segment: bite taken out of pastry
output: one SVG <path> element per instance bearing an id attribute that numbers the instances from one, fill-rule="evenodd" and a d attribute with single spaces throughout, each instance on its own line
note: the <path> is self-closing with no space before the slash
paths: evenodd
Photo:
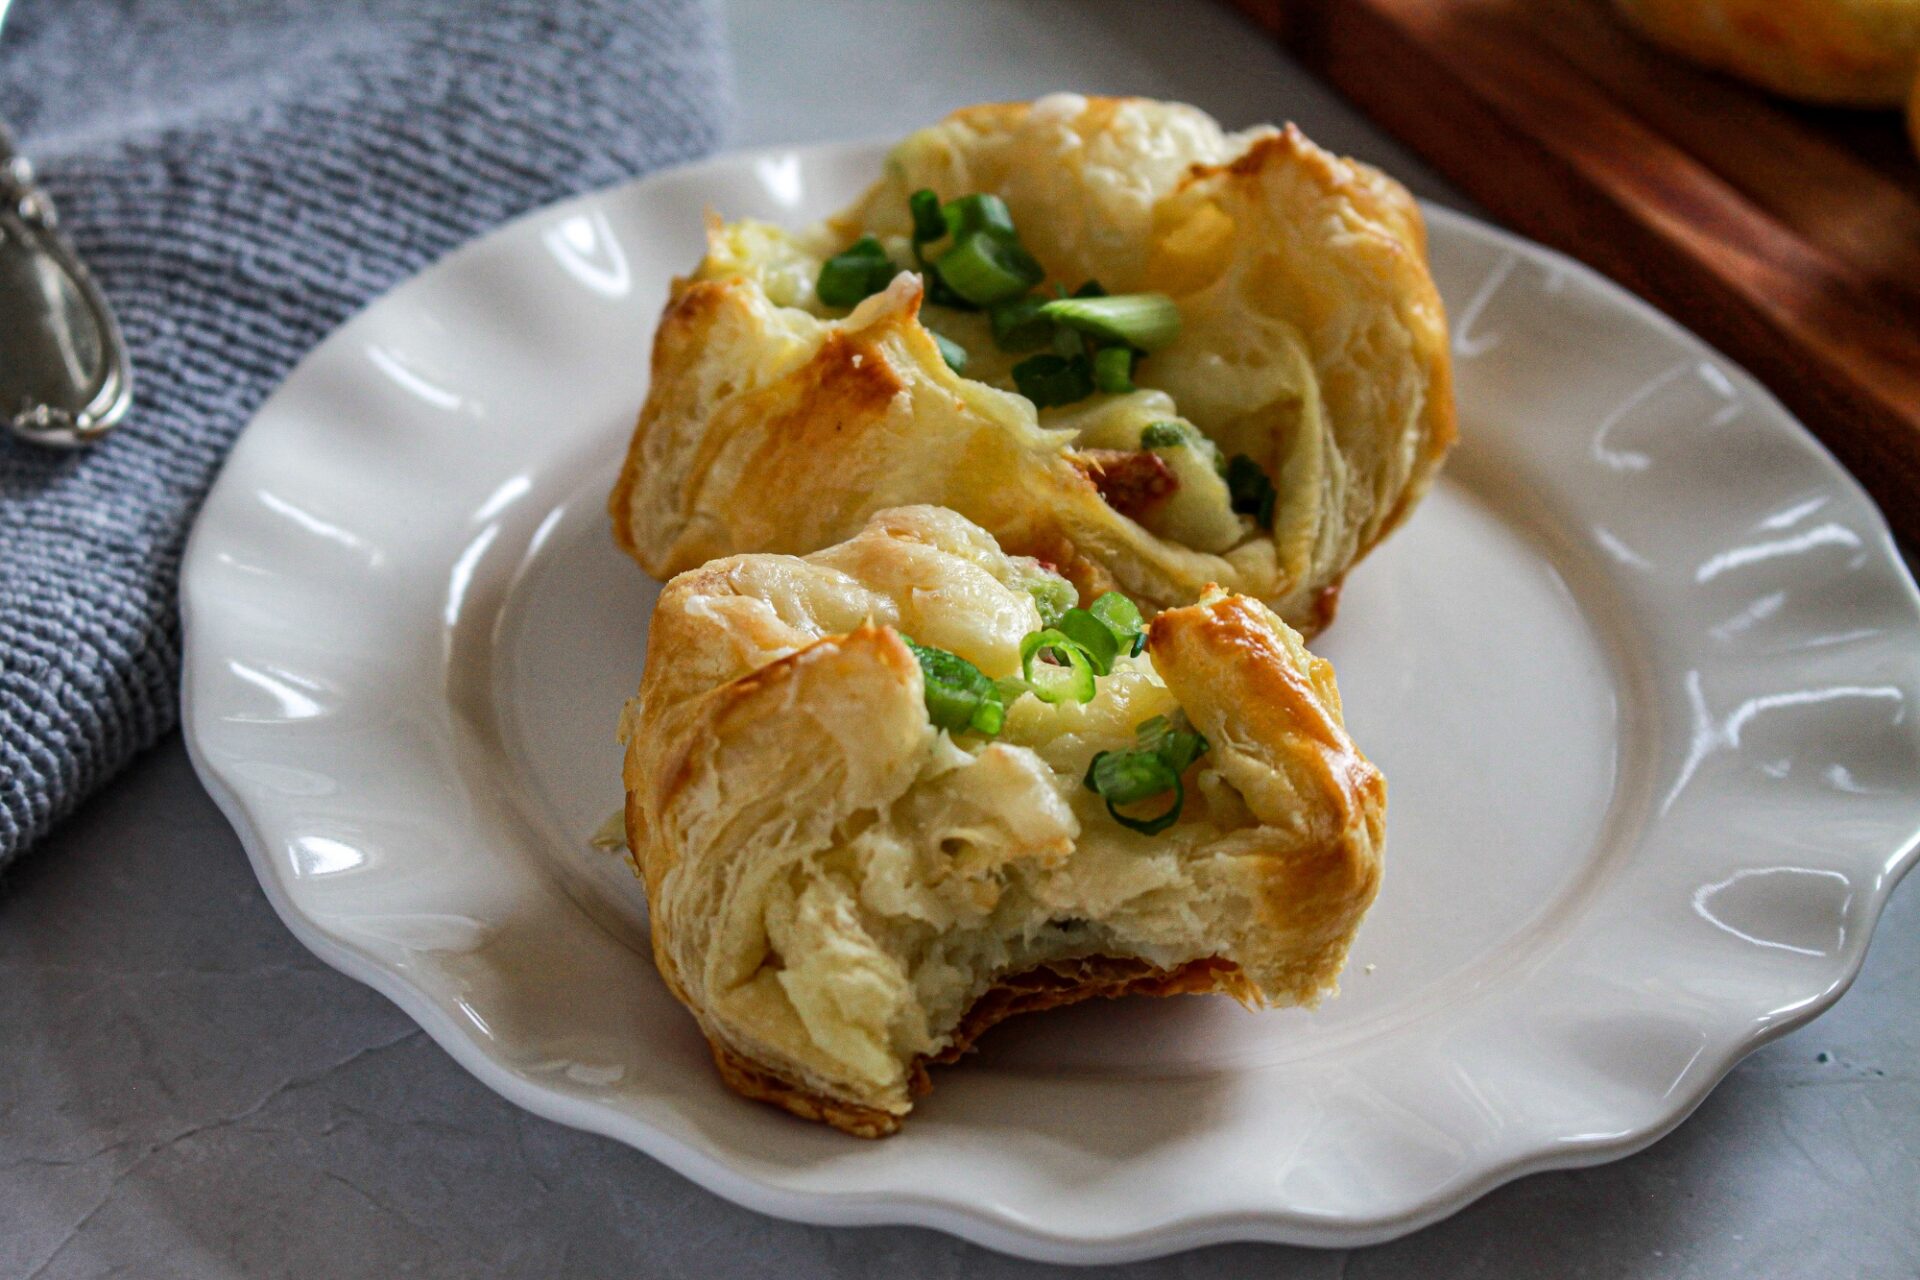
<path id="1" fill-rule="evenodd" d="M 891 1134 L 928 1086 L 927 1064 L 956 1060 L 988 1026 L 1010 1015 L 1100 996 L 1223 992 L 1250 1006 L 1310 1004 L 1334 990 L 1352 938 L 1380 883 L 1385 781 L 1347 737 L 1332 669 L 1260 601 L 1214 589 L 1147 622 L 1118 594 L 1077 605 L 1070 584 L 1035 560 L 1005 554 L 985 531 L 949 511 L 921 506 L 880 512 L 851 540 L 804 558 L 760 553 L 726 558 L 673 578 L 658 600 L 641 689 L 622 714 L 627 841 L 648 896 L 654 958 L 667 985 L 698 1021 L 725 1082 L 738 1091 L 862 1137 Z"/>
<path id="2" fill-rule="evenodd" d="M 1120 589 L 1148 611 L 1192 602 L 1209 583 L 1259 598 L 1309 634 L 1329 618 L 1345 571 L 1414 509 L 1455 437 L 1446 318 L 1427 266 L 1424 223 L 1408 192 L 1376 169 L 1324 152 L 1291 126 L 1226 133 L 1206 114 L 1181 104 L 1061 94 L 1033 103 L 970 107 L 898 144 L 875 185 L 852 208 L 814 228 L 795 232 L 755 221 L 711 222 L 705 260 L 675 286 L 655 339 L 651 384 L 611 506 L 618 541 L 658 578 L 737 552 L 807 553 L 851 537 L 876 510 L 918 502 L 949 507 L 988 529 L 1006 549 L 1053 562 L 1084 592 Z"/>

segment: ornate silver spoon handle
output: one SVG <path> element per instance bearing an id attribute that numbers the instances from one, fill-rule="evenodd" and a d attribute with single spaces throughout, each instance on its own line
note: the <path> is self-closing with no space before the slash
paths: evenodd
<path id="1" fill-rule="evenodd" d="M 77 447 L 101 436 L 124 417 L 133 396 L 128 352 L 111 309 L 59 228 L 52 200 L 36 185 L 30 163 L 15 150 L 11 133 L 0 124 L 0 421 L 25 440 L 57 447 Z"/>

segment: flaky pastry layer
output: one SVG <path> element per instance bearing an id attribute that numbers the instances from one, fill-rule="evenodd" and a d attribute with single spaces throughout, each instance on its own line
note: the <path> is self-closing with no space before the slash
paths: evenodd
<path id="1" fill-rule="evenodd" d="M 995 680 L 1018 672 L 1020 639 L 1041 625 L 1034 589 L 1060 580 L 1036 561 L 1005 555 L 983 531 L 948 511 L 919 507 L 880 512 L 855 539 L 805 558 L 750 554 L 712 563 L 669 582 L 655 612 L 643 685 L 623 719 L 628 846 L 647 887 L 655 961 L 671 990 L 696 1016 L 729 1085 L 803 1116 L 871 1137 L 892 1131 L 926 1085 L 926 1064 L 952 1060 L 1001 1017 L 1099 995 L 1223 991 L 1251 1005 L 1313 1003 L 1333 988 L 1355 930 L 1379 886 L 1385 783 L 1346 735 L 1331 669 L 1259 601 L 1218 591 L 1152 619 L 1143 656 L 1119 658 L 1088 704 L 1015 696 L 997 736 L 951 735 L 929 723 L 920 665 L 902 635 L 961 655 Z M 1155 835 L 1122 827 L 1081 781 L 1095 752 L 1131 748 L 1139 723 L 1155 716 L 1186 716 L 1211 746 L 1185 773 L 1180 820 Z"/>
<path id="2" fill-rule="evenodd" d="M 1226 134 L 1204 113 L 1178 104 L 1059 95 L 1036 103 L 971 107 L 899 144 L 876 186 L 843 215 L 798 236 L 757 223 L 714 224 L 701 268 L 676 284 L 655 338 L 650 391 L 610 506 L 619 543 L 659 578 L 738 552 L 809 553 L 852 536 L 875 510 L 921 502 L 952 508 L 989 530 L 1009 550 L 1051 562 L 1085 592 L 1118 587 L 1148 610 L 1190 603 L 1210 584 L 1259 598 L 1308 634 L 1329 618 L 1345 571 L 1413 510 L 1455 437 L 1447 322 L 1427 267 L 1424 224 L 1408 192 L 1374 168 L 1324 152 L 1293 127 Z M 924 186 L 950 197 L 984 191 L 1005 197 L 1025 243 L 1057 282 L 1097 280 L 1112 292 L 1163 291 L 1181 311 L 1180 336 L 1139 363 L 1136 392 L 1039 412 L 1015 390 L 982 316 L 927 307 L 918 275 L 907 273 L 845 316 L 823 309 L 811 289 L 822 260 L 867 232 L 901 244 L 910 192 Z M 1270 529 L 1234 514 L 1212 466 L 1189 465 L 1175 497 L 1149 511 L 1114 506 L 1116 459 L 1137 448 L 1142 424 L 1162 418 L 1192 424 L 1222 455 L 1245 454 L 1270 475 L 1278 493 Z M 943 326 L 971 352 L 966 376 L 949 369 L 927 325 Z"/>

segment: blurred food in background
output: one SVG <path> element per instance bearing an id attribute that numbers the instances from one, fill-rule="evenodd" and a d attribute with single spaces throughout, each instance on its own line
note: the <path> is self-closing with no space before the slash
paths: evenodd
<path id="1" fill-rule="evenodd" d="M 1920 0 L 1615 0 L 1616 8 L 1630 24 L 1662 47 L 1781 95 L 1809 103 L 1867 108 L 1908 106 L 1908 122 L 1916 147 L 1920 149 Z"/>

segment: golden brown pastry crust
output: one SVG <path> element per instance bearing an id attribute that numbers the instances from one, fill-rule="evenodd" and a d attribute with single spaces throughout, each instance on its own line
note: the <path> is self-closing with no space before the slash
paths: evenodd
<path id="1" fill-rule="evenodd" d="M 1099 996 L 1222 991 L 1250 1004 L 1312 1003 L 1333 986 L 1356 928 L 1379 887 L 1385 783 L 1345 734 L 1331 668 L 1256 600 L 1217 593 L 1155 617 L 1146 642 L 1156 680 L 1215 746 L 1204 762 L 1233 794 L 1218 811 L 1189 778 L 1189 802 L 1204 830 L 1182 843 L 1185 822 L 1149 843 L 1120 830 L 1090 801 L 1077 840 L 1036 839 L 1019 858 L 1038 877 L 1100 841 L 1120 847 L 1121 859 L 1174 857 L 1195 911 L 1201 898 L 1231 905 L 1224 915 L 1244 922 L 1188 958 L 1161 964 L 1127 953 L 1063 956 L 999 975 L 961 1010 L 956 1026 L 906 1064 L 903 1086 L 859 1086 L 825 1058 L 765 977 L 795 963 L 775 953 L 764 885 L 796 885 L 810 861 L 846 848 L 847 831 L 869 831 L 918 792 L 922 775 L 945 739 L 926 722 L 919 665 L 898 634 L 902 622 L 948 643 L 962 623 L 975 627 L 975 660 L 991 671 L 1037 620 L 1023 582 L 1039 570 L 1002 555 L 981 532 L 948 512 L 914 508 L 878 513 L 858 538 L 807 558 L 741 555 L 674 578 L 656 609 L 642 689 L 623 719 L 628 844 L 649 896 L 655 961 L 670 990 L 699 1019 L 723 1079 L 739 1092 L 865 1137 L 890 1133 L 926 1085 L 925 1064 L 955 1059 L 990 1025 L 1013 1014 Z M 1012 710 L 996 751 L 1026 758 L 1035 715 L 1053 715 L 1029 697 Z M 1070 893 L 1046 912 L 1088 915 Z M 1091 862 L 1062 884 L 1095 883 Z M 1075 781 L 1086 763 L 1076 758 L 1063 775 Z M 970 874 L 945 862 L 940 876 Z"/>
<path id="2" fill-rule="evenodd" d="M 1353 832 L 1366 831 L 1365 845 L 1376 850 L 1384 839 L 1385 779 L 1347 737 L 1332 666 L 1306 650 L 1297 636 L 1276 628 L 1257 601 L 1225 595 L 1156 616 L 1149 628 L 1148 651 L 1183 709 L 1210 742 L 1237 744 L 1230 776 L 1256 818 L 1286 838 L 1277 840 L 1271 853 L 1285 868 L 1270 878 L 1260 900 L 1265 928 L 1284 939 L 1295 970 L 1294 997 L 1306 999 L 1316 981 L 1342 963 L 1357 920 L 1351 907 L 1370 903 L 1379 886 L 1379 859 L 1354 856 Z"/>
<path id="3" fill-rule="evenodd" d="M 1635 28 L 1670 50 L 1788 97 L 1815 103 L 1860 106 L 1893 106 L 1904 102 L 1913 91 L 1920 62 L 1920 0 L 1616 0 L 1616 8 Z"/>
<path id="4" fill-rule="evenodd" d="M 1003 193 L 1028 244 L 1057 279 L 1099 278 L 1111 291 L 1164 290 L 1183 310 L 1182 335 L 1142 364 L 1136 382 L 1171 394 L 1180 411 L 1231 453 L 1248 452 L 1274 475 L 1281 496 L 1273 530 L 1215 554 L 1157 535 L 1105 502 L 1071 436 L 1044 428 L 1025 398 L 952 373 L 922 322 L 918 277 L 907 275 L 839 321 L 776 304 L 715 226 L 711 254 L 695 277 L 677 281 L 654 342 L 652 384 L 610 505 L 617 541 L 658 578 L 740 551 L 804 554 L 851 536 L 875 510 L 921 502 L 949 507 L 990 530 L 1007 549 L 1053 562 L 1084 592 L 1119 587 L 1150 610 L 1190 602 L 1211 582 L 1268 601 L 1290 624 L 1310 631 L 1327 620 L 1345 571 L 1402 520 L 1423 495 L 1456 435 L 1445 314 L 1427 268 L 1424 225 L 1409 193 L 1373 168 L 1324 152 L 1293 128 L 1229 136 L 1194 109 L 1130 99 L 1072 99 L 1085 108 L 1065 116 L 1055 101 L 970 107 L 896 148 L 887 177 L 829 228 L 840 243 L 867 229 L 899 234 L 911 188 Z M 1058 115 L 1077 168 L 1046 151 Z"/>

